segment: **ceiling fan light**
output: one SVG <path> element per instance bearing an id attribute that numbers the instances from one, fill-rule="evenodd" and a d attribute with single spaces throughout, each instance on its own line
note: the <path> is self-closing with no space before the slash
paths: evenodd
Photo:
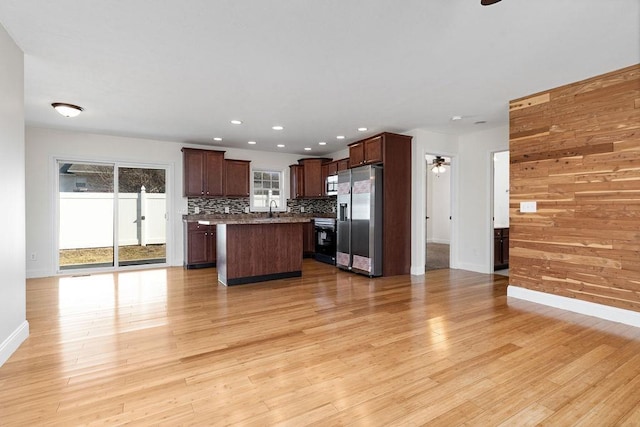
<path id="1" fill-rule="evenodd" d="M 83 108 L 72 104 L 64 103 L 52 103 L 51 106 L 60 114 L 66 117 L 75 117 L 79 115 L 83 110 Z"/>

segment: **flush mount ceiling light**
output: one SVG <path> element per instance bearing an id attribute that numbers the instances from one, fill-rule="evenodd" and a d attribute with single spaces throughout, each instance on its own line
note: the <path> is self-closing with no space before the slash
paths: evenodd
<path id="1" fill-rule="evenodd" d="M 64 103 L 52 103 L 51 105 L 57 112 L 66 117 L 75 117 L 79 115 L 83 110 L 83 108 L 72 104 Z"/>
<path id="2" fill-rule="evenodd" d="M 257 144 L 257 142 L 255 141 L 248 141 L 248 144 L 253 145 Z"/>
<path id="3" fill-rule="evenodd" d="M 346 136 L 341 135 L 340 135 L 335 138 L 341 140 L 346 138 L 344 137 Z"/>
<path id="4" fill-rule="evenodd" d="M 368 128 L 366 127 L 360 127 L 357 129 L 359 132 L 363 132 L 368 130 Z"/>
<path id="5" fill-rule="evenodd" d="M 311 148 L 309 147 L 305 147 L 304 150 L 307 151 L 311 151 Z"/>
<path id="6" fill-rule="evenodd" d="M 482 6 L 486 6 L 494 4 L 502 0 L 481 0 L 481 4 Z"/>
<path id="7" fill-rule="evenodd" d="M 284 129 L 284 127 L 280 125 L 276 125 L 271 127 L 273 128 L 271 129 L 279 131 Z"/>
<path id="8" fill-rule="evenodd" d="M 223 140 L 221 137 L 214 137 L 213 140 L 219 142 Z"/>
<path id="9" fill-rule="evenodd" d="M 285 146 L 285 144 L 277 144 L 277 147 L 280 148 L 284 148 Z"/>
<path id="10" fill-rule="evenodd" d="M 234 120 L 236 119 L 232 120 L 231 119 L 230 123 L 235 125 L 239 125 L 242 124 L 242 121 L 238 120 Z"/>
<path id="11" fill-rule="evenodd" d="M 323 146 L 327 144 L 326 142 L 322 141 L 318 143 L 318 144 Z"/>

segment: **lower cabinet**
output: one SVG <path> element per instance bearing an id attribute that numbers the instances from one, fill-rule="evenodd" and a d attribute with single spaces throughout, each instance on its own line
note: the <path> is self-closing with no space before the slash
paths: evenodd
<path id="1" fill-rule="evenodd" d="M 303 257 L 313 257 L 315 254 L 315 228 L 313 220 L 307 223 L 303 223 Z"/>
<path id="2" fill-rule="evenodd" d="M 505 269 L 509 267 L 509 228 L 495 228 L 494 231 L 494 271 L 497 270 Z"/>
<path id="3" fill-rule="evenodd" d="M 185 222 L 184 263 L 184 267 L 188 269 L 210 267 L 216 266 L 216 225 L 202 225 L 195 222 Z"/>

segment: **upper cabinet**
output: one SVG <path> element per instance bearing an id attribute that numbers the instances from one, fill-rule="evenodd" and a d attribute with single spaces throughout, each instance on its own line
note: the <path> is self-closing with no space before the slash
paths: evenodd
<path id="1" fill-rule="evenodd" d="M 350 159 L 348 158 L 344 158 L 346 159 L 341 159 L 336 161 L 337 163 L 337 172 L 344 171 L 342 170 L 347 170 L 350 166 Z"/>
<path id="2" fill-rule="evenodd" d="M 225 159 L 224 161 L 225 167 L 225 196 L 234 197 L 248 197 L 250 192 L 250 161 Z"/>
<path id="3" fill-rule="evenodd" d="M 325 182 L 327 170 L 325 166 L 332 159 L 320 158 L 310 158 L 308 159 L 300 159 L 296 165 L 290 165 L 290 179 L 291 185 L 290 190 L 290 197 L 294 199 L 299 198 L 313 198 L 325 196 Z"/>
<path id="4" fill-rule="evenodd" d="M 293 199 L 304 198 L 304 169 L 302 165 L 290 165 L 290 197 Z"/>
<path id="5" fill-rule="evenodd" d="M 187 197 L 218 197 L 222 196 L 237 197 L 248 197 L 250 190 L 250 161 L 225 159 L 223 151 L 206 150 L 187 148 L 182 148 L 183 156 L 183 195 Z"/>
<path id="6" fill-rule="evenodd" d="M 224 192 L 223 182 L 224 166 L 224 152 L 220 151 L 192 149 L 188 148 L 183 148 L 183 195 L 189 197 L 201 197 L 222 196 Z"/>
<path id="7" fill-rule="evenodd" d="M 349 159 L 350 167 L 355 167 L 370 164 L 379 163 L 383 163 L 383 140 L 385 133 L 365 140 L 354 143 L 349 145 Z"/>
<path id="8" fill-rule="evenodd" d="M 324 195 L 324 183 L 322 180 L 322 163 L 327 159 L 304 159 L 300 161 L 302 163 L 304 170 L 304 197 L 320 197 Z"/>

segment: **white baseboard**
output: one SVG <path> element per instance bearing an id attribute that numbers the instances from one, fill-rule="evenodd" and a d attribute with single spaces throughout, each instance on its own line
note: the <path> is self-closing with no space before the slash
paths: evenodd
<path id="1" fill-rule="evenodd" d="M 486 274 L 491 273 L 487 271 L 486 266 L 482 264 L 464 263 L 457 263 L 455 267 L 450 267 L 453 268 L 471 271 Z"/>
<path id="2" fill-rule="evenodd" d="M 31 270 L 26 270 L 26 277 L 27 279 L 34 278 L 38 278 L 49 277 L 54 275 L 54 273 L 48 270 L 43 269 L 39 270 L 37 269 L 33 269 Z"/>
<path id="3" fill-rule="evenodd" d="M 623 309 L 586 301 L 551 294 L 511 285 L 507 287 L 507 296 L 573 312 L 633 326 L 640 327 L 640 312 Z"/>
<path id="4" fill-rule="evenodd" d="M 29 335 L 29 323 L 25 320 L 15 331 L 0 344 L 0 366 L 2 366 L 9 358 L 28 337 Z"/>
<path id="5" fill-rule="evenodd" d="M 425 266 L 423 265 L 421 266 L 411 266 L 410 273 L 412 275 L 425 275 Z"/>

